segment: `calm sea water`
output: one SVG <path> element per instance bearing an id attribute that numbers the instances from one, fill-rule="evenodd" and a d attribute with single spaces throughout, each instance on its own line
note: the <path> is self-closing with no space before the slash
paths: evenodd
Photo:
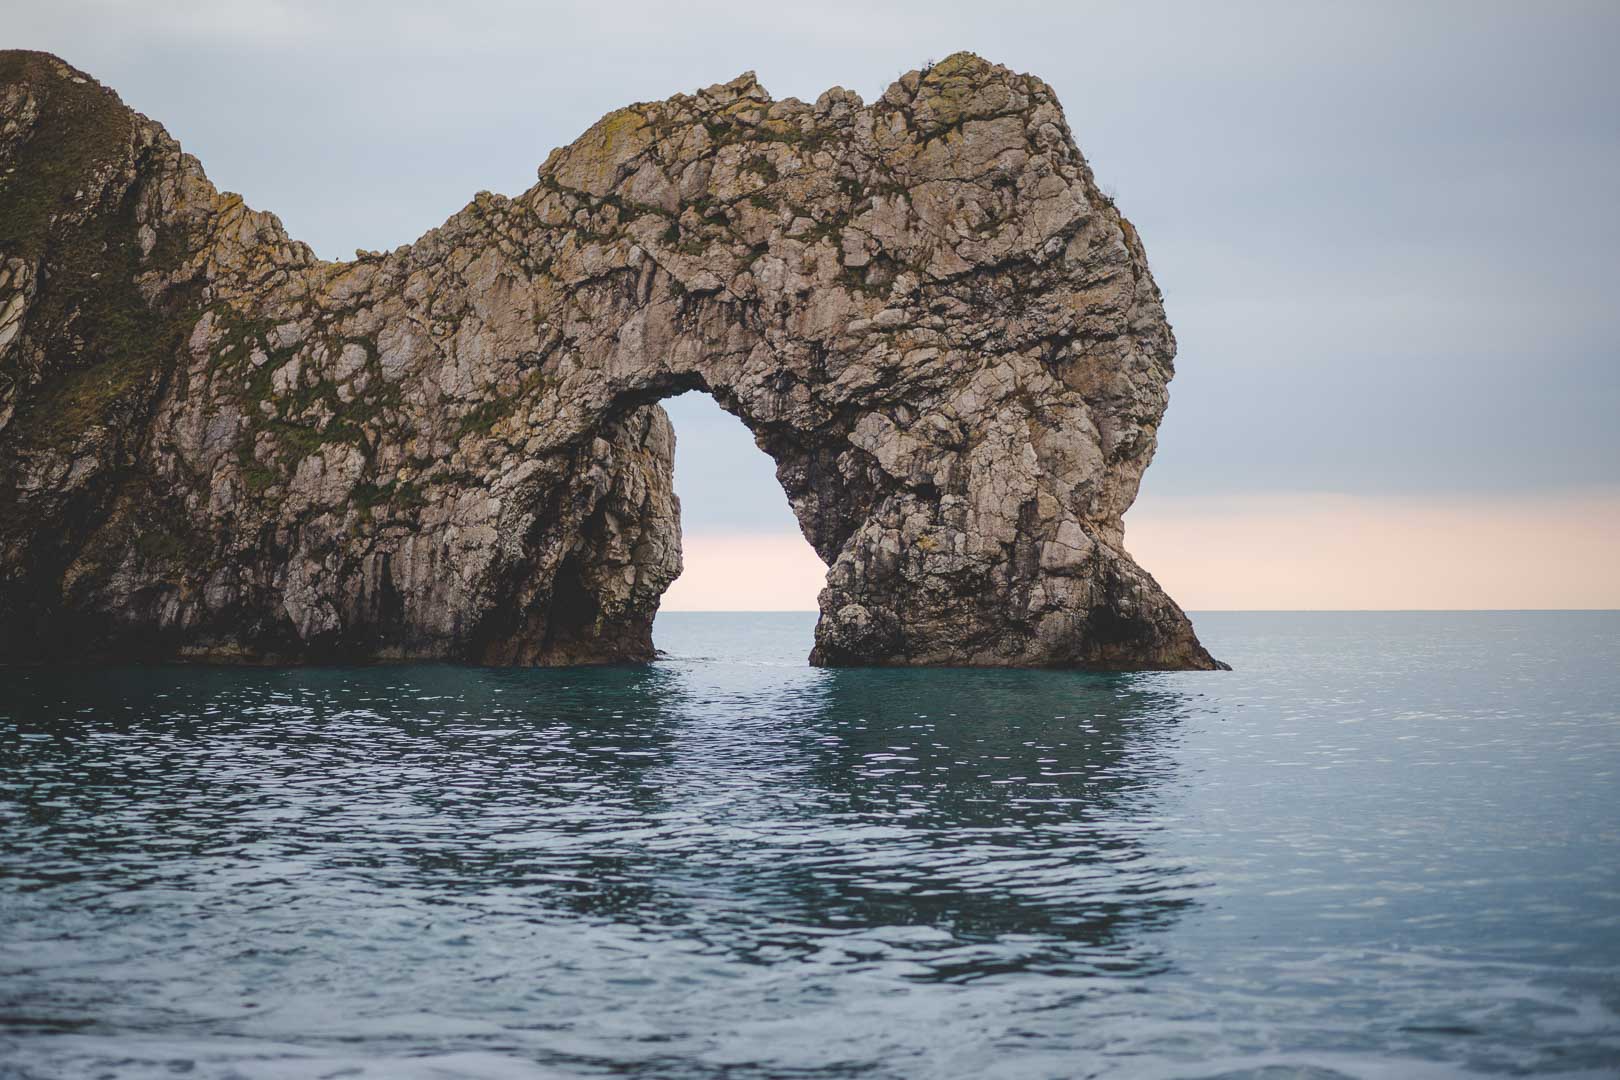
<path id="1" fill-rule="evenodd" d="M 978 671 L 820 671 L 805 667 L 812 615 L 661 615 L 657 630 L 667 660 L 641 669 L 525 671 L 424 666 L 334 670 L 171 669 L 0 674 L 0 1077 L 1131 1077 L 1415 1077 L 1620 1074 L 1620 613 L 1511 614 L 1207 614 L 1196 625 L 1233 673 L 1113 675 Z"/>

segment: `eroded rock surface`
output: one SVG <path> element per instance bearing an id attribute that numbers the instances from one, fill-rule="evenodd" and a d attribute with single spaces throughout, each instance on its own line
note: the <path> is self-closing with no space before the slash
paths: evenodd
<path id="1" fill-rule="evenodd" d="M 824 663 L 1213 667 L 1182 612 L 1125 552 L 1121 522 L 1152 454 L 1172 372 L 1173 340 L 1137 234 L 1096 186 L 1049 86 L 964 53 L 902 78 L 871 104 L 837 87 L 813 102 L 773 101 L 753 77 L 613 113 L 539 167 L 539 183 L 516 199 L 482 193 L 441 227 L 396 250 L 326 263 L 236 196 L 218 192 L 172 138 L 88 77 L 45 53 L 0 53 L 0 660 L 137 657 L 285 660 L 448 658 L 501 664 L 644 660 L 659 596 L 680 570 L 678 505 L 671 488 L 673 436 L 658 399 L 702 388 L 745 422 L 769 455 L 807 538 L 830 568 L 812 660 Z"/>

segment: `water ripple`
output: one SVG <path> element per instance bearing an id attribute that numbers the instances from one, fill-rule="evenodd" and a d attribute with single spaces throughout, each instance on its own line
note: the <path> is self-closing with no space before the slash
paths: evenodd
<path id="1" fill-rule="evenodd" d="M 725 1076 L 1408 1076 L 1550 1071 L 1600 1076 L 1620 1065 L 1620 859 L 1618 618 L 1535 617 L 1208 617 L 1199 631 L 1240 668 L 1229 676 L 962 671 L 813 671 L 797 663 L 809 625 L 801 616 L 663 617 L 659 635 L 675 655 L 644 669 L 526 671 L 425 667 L 312 670 L 173 669 L 0 674 L 0 1076 Z"/>

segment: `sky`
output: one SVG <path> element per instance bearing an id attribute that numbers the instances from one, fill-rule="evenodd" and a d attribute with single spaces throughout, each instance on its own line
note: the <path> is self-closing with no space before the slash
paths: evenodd
<path id="1" fill-rule="evenodd" d="M 872 100 L 899 74 L 963 48 L 1042 78 L 1055 87 L 1083 153 L 1142 235 L 1181 348 L 1159 452 L 1127 521 L 1127 546 L 1188 609 L 1620 607 L 1620 64 L 1620 3 L 1355 3 L 822 2 L 814 4 L 422 2 L 0 0 L 0 45 L 48 49 L 95 75 L 176 135 L 221 188 L 239 192 L 329 259 L 410 242 L 486 189 L 514 195 L 532 185 L 537 164 L 615 106 L 696 89 L 753 69 L 773 96 L 811 99 L 836 84 Z M 768 461 L 738 422 L 696 394 L 672 400 L 688 569 L 665 600 L 669 609 L 813 608 L 824 569 L 799 535 Z"/>

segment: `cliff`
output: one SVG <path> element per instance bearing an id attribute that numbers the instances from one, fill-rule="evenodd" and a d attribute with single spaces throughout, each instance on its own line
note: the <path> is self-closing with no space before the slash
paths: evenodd
<path id="1" fill-rule="evenodd" d="M 773 101 L 753 77 L 614 112 L 540 166 L 538 184 L 514 199 L 485 193 L 413 244 L 339 263 L 319 260 L 272 217 L 215 188 L 168 134 L 83 73 L 44 53 L 0 52 L 0 661 L 160 658 L 277 661 L 444 658 L 493 664 L 646 660 L 658 598 L 680 569 L 678 505 L 670 486 L 674 436 L 657 400 L 701 388 L 744 421 L 770 456 L 806 537 L 830 567 L 812 660 L 826 664 L 963 664 L 1194 668 L 1215 666 L 1178 608 L 1124 550 L 1121 516 L 1134 499 L 1165 409 L 1175 346 L 1138 235 L 1094 183 L 1049 86 L 964 53 L 903 77 L 871 105 L 836 87 L 814 102 Z"/>

